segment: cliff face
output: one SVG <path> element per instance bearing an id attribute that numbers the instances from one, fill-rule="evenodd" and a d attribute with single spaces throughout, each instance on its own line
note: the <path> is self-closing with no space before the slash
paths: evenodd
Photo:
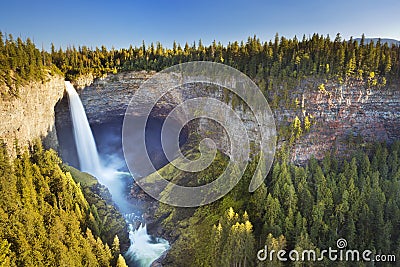
<path id="1" fill-rule="evenodd" d="M 347 148 L 348 139 L 359 138 L 366 141 L 392 141 L 400 139 L 400 93 L 398 88 L 384 89 L 368 89 L 363 82 L 352 80 L 341 85 L 333 82 L 326 83 L 323 91 L 318 89 L 319 81 L 306 81 L 294 89 L 289 90 L 292 94 L 291 98 L 299 100 L 298 107 L 289 109 L 282 107 L 273 111 L 277 125 L 288 125 L 296 115 L 303 121 L 306 115 L 312 120 L 311 130 L 303 135 L 295 144 L 292 150 L 291 160 L 297 163 L 301 163 L 313 156 L 321 159 L 327 151 L 335 150 L 340 153 Z M 144 72 L 126 72 L 95 80 L 93 84 L 83 89 L 80 93 L 90 124 L 102 124 L 123 117 L 130 100 L 141 84 L 154 74 Z M 211 96 L 221 100 L 224 96 L 222 90 L 202 90 L 192 85 L 188 85 L 184 90 L 167 96 L 160 101 L 155 108 L 154 116 L 163 117 L 176 105 L 187 99 L 199 96 Z M 226 152 L 229 142 L 227 136 L 221 132 L 218 126 L 207 120 L 199 120 L 196 131 L 202 135 L 210 137 L 217 141 L 217 146 Z M 238 106 L 236 111 L 244 122 L 252 140 L 257 139 L 256 124 L 251 114 L 246 110 Z M 68 121 L 69 113 L 62 112 L 57 120 Z M 140 105 L 134 111 L 140 116 Z"/>
<path id="2" fill-rule="evenodd" d="M 41 138 L 46 147 L 57 148 L 58 145 L 55 124 L 55 113 L 54 108 L 57 102 L 62 98 L 64 90 L 64 78 L 60 76 L 51 76 L 47 82 L 43 83 L 37 82 L 33 82 L 23 87 L 19 88 L 19 96 L 7 99 L 5 97 L 0 99 L 0 109 L 1 113 L 0 128 L 0 136 L 7 145 L 9 152 L 14 156 L 13 146 L 14 140 L 18 140 L 18 144 L 23 147 L 36 138 Z"/>
<path id="3" fill-rule="evenodd" d="M 90 124 L 102 124 L 112 121 L 117 118 L 123 117 L 130 100 L 142 82 L 151 77 L 151 75 L 146 72 L 124 72 L 116 75 L 109 75 L 104 78 L 98 78 L 91 84 L 85 87 L 81 90 L 77 90 L 79 94 L 87 115 Z M 71 120 L 69 112 L 68 99 L 64 98 L 58 105 L 56 108 L 57 116 L 57 123 L 61 126 L 64 124 L 71 124 Z"/>
<path id="4" fill-rule="evenodd" d="M 400 93 L 399 88 L 383 89 L 369 89 L 361 82 L 352 80 L 342 85 L 334 83 L 329 83 L 325 85 L 326 90 L 322 92 L 315 88 L 302 94 L 301 114 L 298 116 L 311 115 L 315 123 L 312 127 L 310 132 L 304 135 L 295 145 L 292 155 L 292 161 L 299 162 L 303 162 L 313 156 L 318 159 L 322 158 L 326 151 L 334 150 L 340 154 L 351 146 L 352 140 L 362 140 L 368 142 L 381 142 L 383 141 L 392 142 L 396 140 L 400 140 Z"/>
<path id="5" fill-rule="evenodd" d="M 345 150 L 348 139 L 358 138 L 368 141 L 392 141 L 400 139 L 400 91 L 396 88 L 375 90 L 366 88 L 364 83 L 353 80 L 340 85 L 332 82 L 326 84 L 324 91 L 317 90 L 318 83 L 306 84 L 293 90 L 293 98 L 299 98 L 299 107 L 295 109 L 289 109 L 281 108 L 273 111 L 278 125 L 288 123 L 297 115 L 302 119 L 306 115 L 312 118 L 313 125 L 308 133 L 304 134 L 301 139 L 297 141 L 292 151 L 291 157 L 292 161 L 301 163 L 313 156 L 319 158 L 332 149 L 339 151 Z M 0 109 L 2 117 L 0 124 L 0 136 L 5 141 L 11 153 L 14 140 L 18 140 L 19 145 L 24 146 L 35 138 L 42 138 L 47 147 L 57 148 L 58 144 L 56 132 L 54 107 L 58 103 L 60 112 L 57 112 L 57 122 L 70 124 L 68 101 L 66 97 L 59 103 L 64 91 L 64 79 L 58 75 L 50 78 L 46 83 L 31 83 L 19 89 L 19 96 L 11 99 L 0 98 Z M 131 98 L 142 83 L 155 73 L 140 72 L 126 72 L 97 79 L 90 85 L 84 88 L 80 93 L 90 124 L 102 124 L 123 116 Z M 208 95 L 219 99 L 223 99 L 223 93 L 219 91 L 203 91 L 196 88 L 187 88 L 180 93 L 168 96 L 159 103 L 155 109 L 154 116 L 163 117 L 177 104 L 192 97 Z M 207 132 L 210 137 L 218 139 L 217 145 L 225 151 L 229 141 L 224 134 L 211 134 L 218 131 L 218 127 L 207 121 L 200 120 L 197 131 L 204 136 Z M 251 114 L 239 107 L 237 111 L 240 117 L 244 120 L 251 139 L 256 139 L 257 135 Z M 140 116 L 140 106 L 137 111 Z"/>

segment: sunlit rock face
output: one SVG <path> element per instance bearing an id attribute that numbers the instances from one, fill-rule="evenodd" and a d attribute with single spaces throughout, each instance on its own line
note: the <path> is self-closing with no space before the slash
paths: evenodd
<path id="1" fill-rule="evenodd" d="M 389 143 L 400 139 L 400 92 L 398 87 L 394 87 L 378 89 L 368 89 L 365 83 L 353 80 L 343 84 L 331 83 L 326 84 L 326 92 L 320 92 L 315 88 L 312 90 L 305 90 L 300 97 L 302 104 L 301 112 L 297 112 L 300 117 L 304 114 L 313 117 L 314 123 L 310 132 L 304 135 L 296 144 L 292 154 L 292 160 L 296 162 L 303 162 L 313 156 L 320 159 L 325 155 L 326 151 L 333 150 L 340 155 L 352 148 L 352 144 L 360 142 L 379 142 L 388 141 Z"/>
<path id="2" fill-rule="evenodd" d="M 11 155 L 16 154 L 13 149 L 15 140 L 18 140 L 18 145 L 22 147 L 26 146 L 31 141 L 36 138 L 40 138 L 44 140 L 44 145 L 48 148 L 57 148 L 58 145 L 55 125 L 55 116 L 54 107 L 59 100 L 63 97 L 64 89 L 64 78 L 60 76 L 48 76 L 45 82 L 33 82 L 18 88 L 18 96 L 12 97 L 1 95 L 0 100 L 0 112 L 1 116 L 0 123 L 0 138 L 6 143 Z M 2 88 L 0 91 L 4 91 Z"/>

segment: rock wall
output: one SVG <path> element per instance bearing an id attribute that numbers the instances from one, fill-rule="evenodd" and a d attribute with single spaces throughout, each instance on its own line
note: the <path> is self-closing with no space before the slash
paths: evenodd
<path id="1" fill-rule="evenodd" d="M 86 112 L 90 124 L 102 124 L 113 120 L 116 118 L 123 116 L 131 98 L 142 82 L 151 77 L 152 73 L 142 72 L 124 72 L 116 75 L 110 74 L 103 78 L 97 78 L 90 85 L 85 87 L 81 90 L 77 89 Z M 57 122 L 61 124 L 66 123 L 70 124 L 71 119 L 69 114 L 68 99 L 64 98 L 57 108 Z"/>
<path id="2" fill-rule="evenodd" d="M 277 125 L 288 125 L 296 115 L 303 121 L 305 116 L 309 116 L 313 123 L 310 131 L 302 136 L 293 147 L 290 160 L 300 164 L 311 157 L 322 158 L 327 151 L 335 150 L 340 153 L 348 148 L 346 143 L 349 138 L 359 138 L 366 141 L 389 141 L 400 140 L 400 91 L 398 87 L 375 89 L 367 89 L 365 83 L 355 80 L 351 80 L 341 84 L 331 82 L 325 83 L 325 91 L 321 91 L 317 88 L 321 81 L 312 80 L 303 82 L 298 87 L 290 90 L 292 100 L 298 98 L 300 103 L 297 108 L 289 109 L 282 107 L 273 111 Z M 131 98 L 142 83 L 155 73 L 141 72 L 126 72 L 109 75 L 105 78 L 97 79 L 89 86 L 85 87 L 80 93 L 90 124 L 100 124 L 123 116 Z M 167 96 L 161 100 L 155 108 L 154 116 L 163 117 L 177 104 L 187 99 L 198 96 L 211 96 L 221 100 L 224 96 L 222 90 L 201 90 L 189 84 L 184 90 L 180 90 L 180 93 Z M 217 146 L 223 150 L 227 150 L 229 142 L 226 134 L 220 132 L 218 126 L 207 121 L 200 119 L 197 130 L 200 134 L 217 140 Z M 255 123 L 248 111 L 239 106 L 235 109 L 248 128 L 250 140 L 257 139 L 258 135 Z M 140 105 L 135 110 L 140 117 Z M 60 120 L 69 120 L 69 114 L 64 113 L 67 117 Z"/>
<path id="3" fill-rule="evenodd" d="M 88 73 L 90 74 L 82 75 L 78 76 L 72 83 L 76 89 L 82 89 L 86 87 L 86 86 L 90 86 L 93 82 L 95 78 L 92 73 Z"/>
<path id="4" fill-rule="evenodd" d="M 392 142 L 400 139 L 400 88 L 394 88 L 368 89 L 363 82 L 353 80 L 341 85 L 331 82 L 325 85 L 326 90 L 322 92 L 315 88 L 307 91 L 302 94 L 302 111 L 299 116 L 311 115 L 315 124 L 312 126 L 311 131 L 303 136 L 295 145 L 292 155 L 292 161 L 301 163 L 313 156 L 318 159 L 322 158 L 327 151 L 331 151 L 332 149 L 340 155 L 350 148 L 354 140 L 358 140 L 364 142 L 381 142 L 383 141 Z"/>
<path id="5" fill-rule="evenodd" d="M 56 149 L 58 145 L 55 124 L 55 113 L 54 108 L 57 102 L 63 97 L 64 87 L 64 78 L 60 76 L 51 76 L 46 83 L 34 82 L 19 88 L 19 95 L 16 97 L 7 98 L 3 96 L 0 100 L 0 110 L 1 114 L 0 127 L 0 138 L 4 140 L 11 155 L 15 155 L 14 146 L 14 141 L 18 140 L 19 146 L 24 147 L 31 141 L 36 138 L 41 138 L 47 148 L 51 147 Z"/>
<path id="6" fill-rule="evenodd" d="M 90 85 L 79 91 L 80 96 L 85 109 L 90 124 L 103 124 L 115 120 L 124 116 L 128 105 L 131 99 L 142 83 L 151 77 L 156 72 L 150 72 L 143 71 L 139 72 L 125 72 L 117 74 L 111 74 L 103 78 L 97 79 Z M 164 96 L 157 104 L 152 111 L 151 116 L 159 118 L 164 118 L 177 105 L 183 102 L 187 99 L 203 96 L 209 96 L 218 99 L 223 99 L 224 95 L 221 88 L 211 88 L 209 87 L 201 89 L 193 84 L 188 84 L 183 88 L 179 88 Z M 221 129 L 218 124 L 206 119 L 200 119 L 196 124 L 191 123 L 190 127 L 195 128 L 200 135 L 209 137 L 217 142 L 217 147 L 228 153 L 229 139 L 223 131 L 221 135 Z M 237 111 L 243 119 L 250 134 L 250 138 L 255 139 L 258 135 L 255 130 L 255 124 L 250 117 L 253 116 L 239 107 Z M 62 123 L 70 124 L 70 120 L 68 112 L 57 112 L 57 122 Z M 142 108 L 140 103 L 131 109 L 138 116 L 142 116 Z M 67 110 L 68 101 L 64 101 L 61 110 Z M 148 86 L 149 95 L 153 93 L 152 87 Z"/>
<path id="7" fill-rule="evenodd" d="M 303 135 L 301 139 L 297 141 L 292 151 L 291 157 L 292 161 L 301 163 L 313 156 L 321 159 L 325 153 L 333 149 L 339 152 L 346 149 L 346 143 L 349 138 L 358 138 L 368 141 L 389 141 L 400 140 L 400 88 L 380 89 L 369 89 L 360 81 L 352 80 L 341 85 L 331 82 L 326 84 L 323 92 L 317 89 L 318 81 L 312 85 L 302 86 L 294 90 L 293 98 L 297 97 L 300 101 L 300 107 L 296 109 L 288 109 L 282 108 L 274 111 L 276 119 L 280 124 L 289 123 L 296 115 L 303 119 L 305 115 L 312 117 L 313 125 L 310 132 Z M 35 138 L 42 138 L 47 147 L 57 148 L 58 144 L 56 132 L 54 107 L 63 96 L 64 88 L 64 79 L 60 76 L 53 76 L 45 83 L 31 83 L 19 89 L 19 97 L 7 99 L 4 97 L 0 99 L 0 109 L 2 117 L 0 124 L 0 137 L 5 141 L 11 153 L 14 141 L 17 140 L 22 147 Z M 142 83 L 155 73 L 143 71 L 141 72 L 125 72 L 97 79 L 80 91 L 81 97 L 91 124 L 100 124 L 123 116 L 131 98 Z M 219 91 L 202 91 L 195 88 L 187 88 L 180 95 L 176 94 L 165 98 L 155 107 L 155 116 L 163 117 L 177 104 L 186 99 L 202 95 L 208 95 L 219 99 L 223 99 L 223 93 Z M 227 149 L 228 141 L 225 134 L 213 134 L 209 130 L 210 126 L 217 132 L 218 126 L 210 124 L 210 122 L 200 120 L 197 131 L 203 135 L 208 134 L 212 138 L 218 137 L 220 148 Z M 250 138 L 256 139 L 255 123 L 251 118 L 251 114 L 239 107 L 237 110 L 250 132 Z M 64 97 L 61 112 L 57 112 L 57 122 L 62 123 L 70 123 L 67 97 Z M 94 78 L 90 77 L 83 82 L 89 82 Z M 138 115 L 140 115 L 140 107 L 137 107 Z"/>

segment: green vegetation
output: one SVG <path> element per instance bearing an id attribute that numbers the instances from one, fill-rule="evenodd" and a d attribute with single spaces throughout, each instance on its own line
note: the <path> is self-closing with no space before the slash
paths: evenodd
<path id="1" fill-rule="evenodd" d="M 92 72 L 96 74 L 118 70 L 154 70 L 158 71 L 178 63 L 197 60 L 213 61 L 227 64 L 244 72 L 268 89 L 279 79 L 291 77 L 298 79 L 315 75 L 326 78 L 337 77 L 344 79 L 351 77 L 363 78 L 368 79 L 377 74 L 389 80 L 397 78 L 399 71 L 399 46 L 393 46 L 389 47 L 386 43 L 382 44 L 380 42 L 365 44 L 363 37 L 359 43 L 351 39 L 343 42 L 339 34 L 333 39 L 315 34 L 310 38 L 303 37 L 301 41 L 296 38 L 290 39 L 276 35 L 274 41 L 262 42 L 256 37 L 248 38 L 247 43 L 230 42 L 227 46 L 214 42 L 208 46 L 204 46 L 201 41 L 192 45 L 186 43 L 184 48 L 174 42 L 172 49 L 164 48 L 160 43 L 140 46 L 117 50 L 113 49 L 109 50 L 103 47 L 92 50 L 84 46 L 77 49 L 74 47 L 56 51 L 53 46 L 48 59 L 66 74 L 72 76 L 83 73 Z M 383 79 L 378 81 L 383 84 Z"/>
<path id="2" fill-rule="evenodd" d="M 89 215 L 89 226 L 94 234 L 101 237 L 106 243 L 110 245 L 114 242 L 114 238 L 117 236 L 122 240 L 118 240 L 123 250 L 127 249 L 130 243 L 127 232 L 128 230 L 124 219 L 122 215 L 113 204 L 111 196 L 106 187 L 98 183 L 97 179 L 89 174 L 81 172 L 78 170 L 70 166 L 63 165 L 62 169 L 71 174 L 75 182 L 79 184 L 83 194 L 90 207 L 91 215 Z"/>
<path id="3" fill-rule="evenodd" d="M 111 239 L 108 235 L 122 228 L 110 223 L 116 220 L 112 214 L 117 213 L 115 209 L 102 203 L 103 201 L 94 192 L 92 197 L 88 197 L 87 184 L 82 186 L 75 182 L 70 172 L 62 171 L 69 168 L 61 166 L 61 160 L 53 150 L 44 150 L 40 142 L 35 142 L 30 151 L 20 152 L 15 159 L 9 159 L 4 143 L 0 147 L 0 196 L 0 266 L 115 266 L 118 262 L 121 266 L 119 238 L 114 235 Z M 107 223 L 114 229 L 104 229 Z M 77 172 L 73 171 L 74 176 L 79 176 Z"/>
<path id="4" fill-rule="evenodd" d="M 346 238 L 349 248 L 362 250 L 369 249 L 376 253 L 400 255 L 400 234 L 398 230 L 400 223 L 400 143 L 396 142 L 388 148 L 384 145 L 378 144 L 365 151 L 358 151 L 350 158 L 339 160 L 332 155 L 327 155 L 321 162 L 311 159 L 306 167 L 296 166 L 285 161 L 285 152 L 280 153 L 282 157 L 276 161 L 270 174 L 263 185 L 253 193 L 248 192 L 248 186 L 257 160 L 251 162 L 239 184 L 224 198 L 211 204 L 194 209 L 176 208 L 161 204 L 156 214 L 166 231 L 166 236 L 175 241 L 166 259 L 166 266 L 282 266 L 278 261 L 259 263 L 256 258 L 256 252 L 267 244 L 270 249 L 296 250 L 335 248 L 337 239 Z M 313 266 L 338 266 L 331 262 L 326 261 L 313 264 Z M 355 262 L 350 262 L 347 266 L 356 266 Z M 209 176 L 218 176 L 210 170 Z M 310 263 L 301 263 L 303 267 Z"/>
<path id="5" fill-rule="evenodd" d="M 32 41 L 28 38 L 25 42 L 18 38 L 15 41 L 10 33 L 4 42 L 2 32 L 0 32 L 0 88 L 4 87 L 1 85 L 6 85 L 7 91 L 1 90 L 0 93 L 18 96 L 18 87 L 30 81 L 36 81 L 44 79 L 45 75 L 42 59 L 43 57 L 41 52 L 37 49 Z"/>
<path id="6" fill-rule="evenodd" d="M 205 47 L 201 41 L 190 45 L 186 43 L 183 48 L 178 44 L 174 43 L 172 48 L 165 48 L 159 43 L 147 45 L 143 42 L 142 46 L 108 50 L 106 47 L 91 49 L 85 46 L 77 48 L 73 46 L 66 49 L 56 49 L 53 44 L 50 52 L 39 51 L 28 38 L 24 43 L 19 37 L 16 42 L 10 34 L 3 42 L 3 37 L 0 32 L 0 83 L 12 88 L 30 80 L 43 79 L 45 70 L 51 70 L 63 73 L 68 80 L 73 80 L 82 75 L 92 73 L 95 77 L 99 77 L 106 73 L 115 73 L 119 71 L 134 70 L 154 70 L 159 71 L 167 67 L 184 62 L 198 60 L 212 61 L 227 64 L 245 73 L 257 82 L 264 93 L 272 99 L 280 88 L 292 87 L 298 84 L 300 80 L 309 77 L 316 77 L 324 79 L 335 79 L 342 81 L 351 78 L 363 80 L 370 86 L 378 87 L 397 82 L 400 70 L 400 51 L 399 46 L 391 45 L 379 41 L 366 44 L 363 37 L 360 42 L 351 39 L 344 42 L 339 34 L 332 40 L 327 36 L 315 34 L 309 38 L 303 36 L 302 41 L 296 38 L 290 39 L 276 35 L 274 41 L 262 42 L 256 36 L 248 38 L 247 42 L 232 42 L 225 46 L 214 41 L 211 45 Z"/>

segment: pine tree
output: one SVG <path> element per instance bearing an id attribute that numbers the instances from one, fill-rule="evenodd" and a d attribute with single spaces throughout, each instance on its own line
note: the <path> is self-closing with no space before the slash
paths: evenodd
<path id="1" fill-rule="evenodd" d="M 116 235 L 114 238 L 111 249 L 112 257 L 113 257 L 112 264 L 113 265 L 115 265 L 119 259 L 120 253 L 120 244 L 118 236 Z"/>
<path id="2" fill-rule="evenodd" d="M 128 267 L 128 266 L 125 261 L 126 260 L 122 257 L 123 256 L 119 254 L 118 259 L 116 265 L 116 267 Z"/>
<path id="3" fill-rule="evenodd" d="M 63 171 L 60 166 L 61 161 L 53 151 L 45 151 L 38 142 L 34 142 L 29 152 L 25 150 L 19 151 L 19 156 L 11 162 L 7 154 L 4 144 L 0 145 L 0 174 L 2 178 L 0 185 L 0 205 L 0 236 L 2 240 L 0 247 L 0 266 L 34 266 L 38 265 L 49 266 L 95 266 L 99 263 L 103 266 L 109 266 L 112 260 L 112 255 L 108 245 L 103 243 L 99 237 L 93 235 L 82 217 L 87 213 L 89 207 L 82 193 L 70 174 Z M 82 229 L 87 229 L 86 238 Z M 82 215 L 78 216 L 78 209 Z M 58 185 L 53 184 L 56 180 Z"/>
<path id="4" fill-rule="evenodd" d="M 0 267 L 5 267 L 10 266 L 10 256 L 9 258 L 10 250 L 10 245 L 7 240 L 3 240 L 0 245 Z"/>

